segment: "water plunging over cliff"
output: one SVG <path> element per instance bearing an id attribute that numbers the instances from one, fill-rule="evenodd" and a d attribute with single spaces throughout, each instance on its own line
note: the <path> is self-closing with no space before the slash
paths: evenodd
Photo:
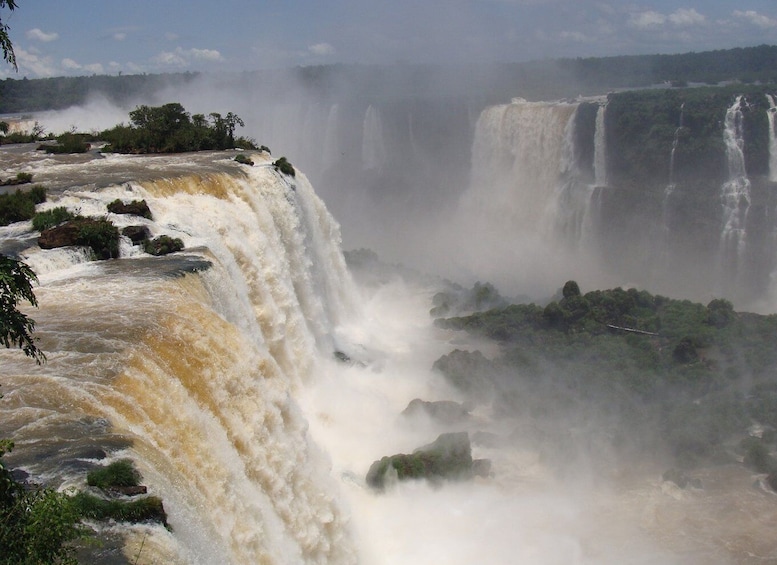
<path id="1" fill-rule="evenodd" d="M 377 109 L 370 105 L 366 111 L 363 124 L 362 139 L 362 165 L 365 170 L 381 169 L 385 163 L 386 159 L 386 152 L 385 143 L 383 137 L 383 128 L 380 114 Z"/>
<path id="2" fill-rule="evenodd" d="M 775 129 L 777 125 L 775 122 L 775 115 L 777 112 L 777 103 L 774 96 L 767 94 L 766 97 L 769 104 L 769 108 L 767 112 L 769 128 L 769 180 L 772 182 L 777 182 L 777 132 Z"/>
<path id="3" fill-rule="evenodd" d="M 490 107 L 482 112 L 475 130 L 470 187 L 461 198 L 458 212 L 468 240 L 462 243 L 479 276 L 510 287 L 532 292 L 539 289 L 548 280 L 563 278 L 565 274 L 594 267 L 595 261 L 585 248 L 591 226 L 590 212 L 595 180 L 592 176 L 586 177 L 578 158 L 576 120 L 578 103 L 514 101 L 510 104 Z M 597 165 L 599 180 L 604 180 L 604 157 L 599 153 Z M 597 129 L 600 152 L 604 149 L 604 132 L 602 127 Z M 597 116 L 597 123 L 604 119 Z"/>
<path id="4" fill-rule="evenodd" d="M 188 251 L 159 259 L 135 253 L 134 257 L 106 262 L 85 262 L 85 255 L 37 249 L 32 238 L 22 256 L 40 274 L 39 311 L 33 312 L 48 363 L 36 368 L 14 351 L 0 350 L 4 371 L 1 437 L 13 437 L 17 444 L 16 458 L 29 472 L 79 486 L 85 481 L 83 466 L 101 451 L 136 460 L 152 492 L 162 497 L 175 533 L 129 529 L 130 545 L 136 553 L 140 536 L 150 533 L 143 558 L 176 563 L 355 563 L 355 550 L 323 458 L 307 436 L 307 424 L 294 398 L 309 379 L 319 356 L 332 356 L 336 327 L 352 312 L 353 288 L 339 248 L 339 230 L 301 172 L 292 180 L 279 174 L 259 155 L 260 167 L 244 168 L 215 154 L 208 172 L 169 176 L 159 172 L 153 180 L 94 187 L 71 186 L 50 199 L 46 206 L 65 206 L 86 213 L 106 214 L 105 205 L 116 198 L 147 200 L 155 220 L 110 215 L 118 225 L 143 223 L 153 232 L 182 238 Z M 101 166 L 129 172 L 135 167 L 162 166 L 176 158 L 113 157 L 73 166 L 98 177 Z M 192 171 L 208 156 L 192 156 Z M 2 235 L 21 238 L 11 225 Z"/>
<path id="5" fill-rule="evenodd" d="M 721 266 L 724 270 L 723 278 L 735 282 L 746 245 L 746 224 L 751 201 L 750 192 L 751 184 L 746 172 L 743 148 L 744 140 L 742 105 L 744 100 L 744 96 L 738 96 L 726 113 L 724 124 L 724 139 L 728 170 L 728 179 L 722 186 L 720 195 L 723 212 L 723 223 L 720 241 L 721 257 Z"/>
<path id="6" fill-rule="evenodd" d="M 607 185 L 607 154 L 606 131 L 606 102 L 599 105 L 596 117 L 594 143 L 594 185 L 602 187 Z"/>

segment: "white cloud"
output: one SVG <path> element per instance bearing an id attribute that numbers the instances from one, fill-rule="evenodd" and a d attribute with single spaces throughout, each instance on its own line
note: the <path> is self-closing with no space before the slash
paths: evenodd
<path id="1" fill-rule="evenodd" d="M 71 70 L 78 70 L 83 67 L 74 60 L 70 58 L 65 58 L 61 60 L 61 65 L 64 69 Z"/>
<path id="2" fill-rule="evenodd" d="M 57 40 L 60 36 L 56 33 L 47 33 L 38 28 L 34 28 L 27 31 L 25 35 L 28 39 L 38 41 L 45 42 L 49 42 Z"/>
<path id="3" fill-rule="evenodd" d="M 222 61 L 223 59 L 219 51 L 216 50 L 191 48 L 191 50 L 188 50 L 188 54 L 193 58 L 198 60 L 215 61 Z"/>
<path id="4" fill-rule="evenodd" d="M 165 66 L 176 66 L 181 67 L 185 66 L 187 62 L 179 53 L 166 51 L 158 54 L 152 58 L 152 62 Z"/>
<path id="5" fill-rule="evenodd" d="M 104 68 L 102 64 L 98 63 L 92 63 L 94 64 L 90 64 L 83 66 L 84 70 L 88 71 L 94 74 L 104 74 Z"/>
<path id="6" fill-rule="evenodd" d="M 770 17 L 751 10 L 745 11 L 736 10 L 732 13 L 735 17 L 746 21 L 758 27 L 765 29 L 777 28 L 777 19 L 771 18 Z"/>
<path id="7" fill-rule="evenodd" d="M 49 57 L 42 57 L 21 48 L 17 46 L 15 53 L 19 70 L 23 75 L 27 71 L 36 76 L 43 77 L 48 77 L 58 75 L 58 70 Z"/>
<path id="8" fill-rule="evenodd" d="M 173 51 L 163 51 L 152 58 L 152 62 L 164 66 L 185 67 L 189 65 L 191 61 L 209 61 L 211 62 L 224 60 L 219 51 L 215 50 L 194 48 L 190 49 L 185 49 L 178 47 Z"/>
<path id="9" fill-rule="evenodd" d="M 700 25 L 706 22 L 706 17 L 694 9 L 687 9 L 681 8 L 669 15 L 668 19 L 673 24 L 677 26 L 685 26 Z"/>
<path id="10" fill-rule="evenodd" d="M 308 50 L 311 54 L 319 56 L 327 56 L 335 54 L 336 52 L 335 48 L 329 43 L 322 42 L 308 46 Z"/>
<path id="11" fill-rule="evenodd" d="M 668 15 L 651 10 L 630 14 L 628 22 L 628 26 L 639 29 L 654 29 L 670 24 L 676 27 L 686 27 L 703 25 L 707 21 L 705 16 L 694 9 L 680 8 Z"/>
<path id="12" fill-rule="evenodd" d="M 117 41 L 123 41 L 127 38 L 127 34 L 124 32 L 118 32 L 113 34 L 113 39 Z"/>
<path id="13" fill-rule="evenodd" d="M 653 11 L 646 11 L 636 14 L 632 14 L 629 18 L 628 24 L 639 29 L 648 29 L 663 25 L 666 21 L 666 16 L 660 13 Z"/>

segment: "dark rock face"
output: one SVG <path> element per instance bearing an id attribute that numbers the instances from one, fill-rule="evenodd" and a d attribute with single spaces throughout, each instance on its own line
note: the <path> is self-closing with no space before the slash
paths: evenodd
<path id="1" fill-rule="evenodd" d="M 420 399 L 413 399 L 401 414 L 411 417 L 421 415 L 425 415 L 442 423 L 450 424 L 460 422 L 467 419 L 469 415 L 469 411 L 462 404 L 452 401 L 424 401 Z"/>
<path id="2" fill-rule="evenodd" d="M 73 222 L 69 222 L 58 226 L 44 230 L 41 234 L 38 240 L 39 246 L 43 249 L 51 249 L 69 246 L 79 245 L 80 226 Z"/>
<path id="3" fill-rule="evenodd" d="M 130 239 L 134 244 L 138 244 L 142 242 L 151 238 L 151 234 L 149 228 L 146 226 L 139 225 L 135 226 L 128 226 L 122 229 L 122 234 Z"/>
<path id="4" fill-rule="evenodd" d="M 69 246 L 87 246 L 91 248 L 95 258 L 100 259 L 110 259 L 119 257 L 119 231 L 112 223 L 104 219 L 78 218 L 55 227 L 43 230 L 38 240 L 39 246 L 43 249 L 50 249 Z"/>
<path id="5" fill-rule="evenodd" d="M 419 479 L 426 479 L 436 483 L 445 480 L 465 480 L 477 475 L 489 474 L 491 463 L 485 460 L 472 461 L 469 437 L 466 432 L 442 434 L 432 443 L 417 449 L 411 454 L 399 454 L 382 458 L 371 465 L 366 477 L 367 484 L 374 489 L 383 490 L 394 477 L 398 480 Z"/>
<path id="6" fill-rule="evenodd" d="M 110 486 L 104 489 L 111 493 L 132 497 L 133 496 L 143 495 L 147 494 L 147 487 L 144 485 L 139 485 L 135 486 Z"/>
<path id="7" fill-rule="evenodd" d="M 132 215 L 140 216 L 148 219 L 152 219 L 152 214 L 145 200 L 135 201 L 126 204 L 118 199 L 108 204 L 108 211 L 115 214 Z"/>

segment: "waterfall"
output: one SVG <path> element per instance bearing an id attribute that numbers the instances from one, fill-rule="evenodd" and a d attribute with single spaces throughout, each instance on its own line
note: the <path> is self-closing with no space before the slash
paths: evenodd
<path id="1" fill-rule="evenodd" d="M 589 229 L 591 200 L 595 188 L 584 180 L 576 160 L 575 139 L 575 118 L 579 104 L 562 102 L 530 102 L 516 98 L 511 104 L 489 107 L 483 111 L 476 125 L 472 153 L 472 169 L 470 187 L 462 196 L 459 206 L 460 231 L 466 239 L 458 244 L 458 250 L 468 255 L 467 261 L 482 278 L 509 286 L 540 288 L 540 282 L 557 279 L 574 270 L 577 262 L 583 260 L 580 250 L 584 231 Z M 581 268 L 585 272 L 597 262 L 588 257 Z"/>
<path id="2" fill-rule="evenodd" d="M 777 134 L 775 120 L 775 113 L 777 113 L 777 103 L 775 100 L 775 96 L 767 94 L 766 97 L 770 106 L 767 113 L 769 128 L 769 180 L 772 182 L 777 182 Z"/>
<path id="3" fill-rule="evenodd" d="M 677 148 L 679 144 L 680 134 L 684 125 L 684 110 L 685 104 L 683 103 L 680 107 L 680 114 L 678 127 L 675 129 L 670 157 L 669 170 L 669 185 L 667 186 L 666 193 L 668 197 L 673 192 L 676 186 L 675 183 L 675 156 Z"/>
<path id="4" fill-rule="evenodd" d="M 326 125 L 323 142 L 323 165 L 324 171 L 335 166 L 340 156 L 340 129 L 339 125 L 340 119 L 340 108 L 338 104 L 333 104 L 330 108 L 326 121 Z"/>
<path id="5" fill-rule="evenodd" d="M 669 171 L 669 182 L 664 191 L 664 196 L 662 204 L 662 216 L 665 235 L 667 235 L 670 228 L 669 209 L 670 211 L 669 202 L 676 188 L 675 175 L 675 159 L 676 151 L 679 145 L 680 135 L 684 127 L 684 118 L 685 102 L 680 105 L 680 114 L 678 126 L 675 130 L 670 154 Z"/>
<path id="6" fill-rule="evenodd" d="M 725 273 L 735 277 L 746 245 L 746 224 L 750 203 L 750 182 L 746 172 L 744 154 L 744 139 L 742 105 L 744 98 L 740 94 L 726 112 L 724 123 L 724 139 L 728 170 L 728 179 L 722 186 L 720 194 L 723 211 L 723 223 L 721 235 L 721 256 Z"/>
<path id="7" fill-rule="evenodd" d="M 363 123 L 362 134 L 362 165 L 365 170 L 377 169 L 381 169 L 385 163 L 386 159 L 386 149 L 384 144 L 383 129 L 380 113 L 371 104 L 366 111 Z"/>
<path id="8" fill-rule="evenodd" d="M 109 215 L 118 226 L 142 223 L 155 235 L 166 234 L 183 239 L 187 251 L 165 257 L 138 256 L 107 262 L 87 262 L 78 254 L 52 261 L 44 258 L 50 252 L 31 247 L 21 255 L 39 272 L 37 334 L 49 361 L 41 367 L 32 366 L 14 350 L 2 350 L 4 400 L 0 437 L 15 437 L 26 470 L 42 477 L 64 474 L 65 485 L 83 486 L 85 479 L 83 463 L 101 449 L 113 456 L 135 459 L 151 492 L 162 497 L 174 534 L 161 529 L 125 531 L 133 557 L 143 536 L 143 562 L 202 563 L 355 563 L 355 549 L 324 459 L 307 435 L 308 424 L 294 398 L 312 377 L 314 368 L 336 348 L 336 329 L 351 313 L 354 290 L 339 247 L 339 229 L 300 171 L 293 180 L 274 171 L 261 154 L 255 154 L 259 167 L 241 167 L 216 155 L 202 172 L 182 174 L 158 172 L 154 180 L 108 185 L 99 190 L 73 187 L 50 199 L 45 206 L 65 205 L 83 211 L 102 209 L 115 198 L 147 200 L 155 220 Z M 111 157 L 80 169 L 96 178 L 116 167 L 170 167 L 176 158 Z M 189 170 L 198 170 L 203 157 L 187 157 Z"/>
<path id="9" fill-rule="evenodd" d="M 606 112 L 606 102 L 599 106 L 596 117 L 594 144 L 594 182 L 596 186 L 607 186 L 607 168 L 606 157 L 607 153 L 605 120 Z"/>

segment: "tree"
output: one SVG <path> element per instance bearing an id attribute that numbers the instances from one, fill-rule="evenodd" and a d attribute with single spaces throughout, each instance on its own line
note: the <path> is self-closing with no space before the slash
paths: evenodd
<path id="1" fill-rule="evenodd" d="M 87 535 L 87 529 L 80 524 L 80 513 L 70 496 L 48 488 L 29 488 L 15 479 L 2 461 L 2 456 L 13 448 L 13 443 L 7 440 L 0 440 L 0 565 L 35 565 L 46 564 L 75 565 L 74 548 L 69 542 Z"/>
<path id="2" fill-rule="evenodd" d="M 15 54 L 14 55 L 13 46 L 8 34 L 9 26 L 0 19 L 0 48 L 3 52 L 3 59 L 14 67 L 15 70 L 18 71 Z M 7 8 L 12 11 L 16 8 L 16 0 L 0 0 L 0 8 Z"/>
<path id="3" fill-rule="evenodd" d="M 25 262 L 18 261 L 4 255 L 0 255 L 0 342 L 7 348 L 18 346 L 28 356 L 34 358 L 39 365 L 45 361 L 45 355 L 36 345 L 32 333 L 35 327 L 35 321 L 19 311 L 18 306 L 21 301 L 26 301 L 37 308 L 37 301 L 31 285 L 39 280 L 33 270 Z"/>

